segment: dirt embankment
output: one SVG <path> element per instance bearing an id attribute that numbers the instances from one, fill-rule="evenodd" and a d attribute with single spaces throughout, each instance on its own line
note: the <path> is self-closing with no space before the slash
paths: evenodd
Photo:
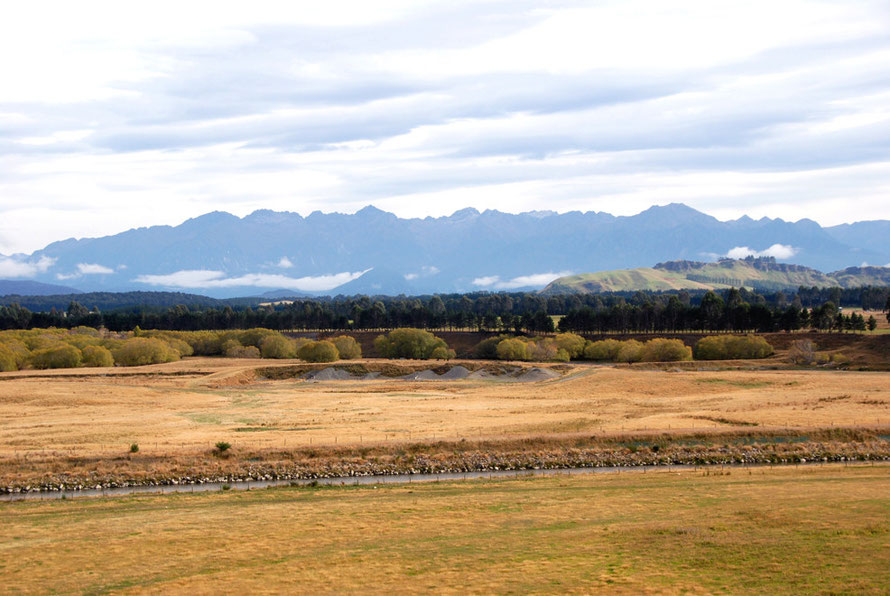
<path id="1" fill-rule="evenodd" d="M 256 368 L 253 372 L 257 380 L 305 379 L 322 381 L 329 380 L 349 380 L 386 378 L 390 379 L 429 380 L 490 379 L 519 381 L 542 380 L 557 377 L 575 368 L 564 364 L 547 364 L 535 366 L 530 364 L 519 364 L 485 361 L 417 361 L 368 360 L 338 363 L 304 364 Z"/>
<path id="2" fill-rule="evenodd" d="M 203 452 L 166 458 L 135 454 L 110 460 L 72 457 L 43 462 L 38 456 L 0 462 L 0 492 L 7 493 L 85 488 L 168 485 L 194 483 L 300 479 L 422 473 L 457 473 L 475 471 L 661 465 L 787 464 L 792 463 L 854 461 L 890 461 L 890 438 L 883 429 L 832 429 L 803 432 L 742 432 L 698 434 L 644 434 L 637 436 L 546 437 L 495 441 L 451 441 L 395 444 L 371 447 L 331 447 L 261 450 L 223 453 Z"/>

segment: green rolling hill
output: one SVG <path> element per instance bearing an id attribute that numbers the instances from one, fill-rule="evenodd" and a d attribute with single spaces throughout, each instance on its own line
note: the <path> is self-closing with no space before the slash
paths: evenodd
<path id="1" fill-rule="evenodd" d="M 779 263 L 773 258 L 748 258 L 743 260 L 723 259 L 713 262 L 675 261 L 658 264 L 654 267 L 580 274 L 556 279 L 540 292 L 544 294 L 621 292 L 632 291 L 709 290 L 726 289 L 732 287 L 745 287 L 761 291 L 776 291 L 784 289 L 795 289 L 801 286 L 831 287 L 890 286 L 890 267 L 853 267 L 826 274 L 814 269 L 798 265 Z"/>

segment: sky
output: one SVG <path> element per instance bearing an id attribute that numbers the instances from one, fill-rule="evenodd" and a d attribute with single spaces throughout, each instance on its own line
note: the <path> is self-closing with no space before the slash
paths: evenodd
<path id="1" fill-rule="evenodd" d="M 327 2 L 18 2 L 5 7 L 0 36 L 0 254 L 29 253 L 63 238 L 109 235 L 138 226 L 174 224 L 216 209 L 243 216 L 255 210 L 353 212 L 369 204 L 404 217 L 442 216 L 465 207 L 518 212 L 538 209 L 596 211 L 628 216 L 655 204 L 681 202 L 722 219 L 751 217 L 811 218 L 825 225 L 890 217 L 890 6 L 884 1 L 719 0 L 542 2 L 472 0 Z"/>

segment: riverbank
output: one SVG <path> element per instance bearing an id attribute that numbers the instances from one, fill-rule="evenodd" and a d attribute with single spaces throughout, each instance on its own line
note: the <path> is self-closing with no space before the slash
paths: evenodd
<path id="1" fill-rule="evenodd" d="M 499 471 L 687 465 L 780 464 L 817 462 L 890 461 L 890 428 L 834 429 L 802 431 L 745 431 L 699 433 L 653 433 L 606 436 L 540 437 L 494 441 L 446 441 L 407 443 L 391 445 L 252 450 L 210 451 L 164 457 L 131 454 L 110 459 L 49 456 L 45 462 L 38 456 L 5 460 L 0 467 L 0 494 L 116 489 L 130 487 L 182 486 L 215 483 L 236 483 L 427 474 L 454 474 Z"/>

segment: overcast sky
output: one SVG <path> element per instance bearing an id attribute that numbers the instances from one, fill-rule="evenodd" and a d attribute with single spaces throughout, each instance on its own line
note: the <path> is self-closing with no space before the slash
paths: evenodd
<path id="1" fill-rule="evenodd" d="M 879 1 L 746 1 L 462 2 L 337 2 L 21 2 L 5 5 L 0 35 L 0 253 L 29 252 L 61 238 L 105 235 L 144 225 L 173 224 L 215 209 L 243 216 L 256 209 L 352 212 L 369 203 L 404 217 L 443 215 L 468 206 L 515 212 L 538 209 L 597 211 L 631 215 L 651 205 L 680 201 L 725 220 L 746 214 L 796 220 L 806 216 L 825 224 L 890 217 L 890 2 Z"/>

